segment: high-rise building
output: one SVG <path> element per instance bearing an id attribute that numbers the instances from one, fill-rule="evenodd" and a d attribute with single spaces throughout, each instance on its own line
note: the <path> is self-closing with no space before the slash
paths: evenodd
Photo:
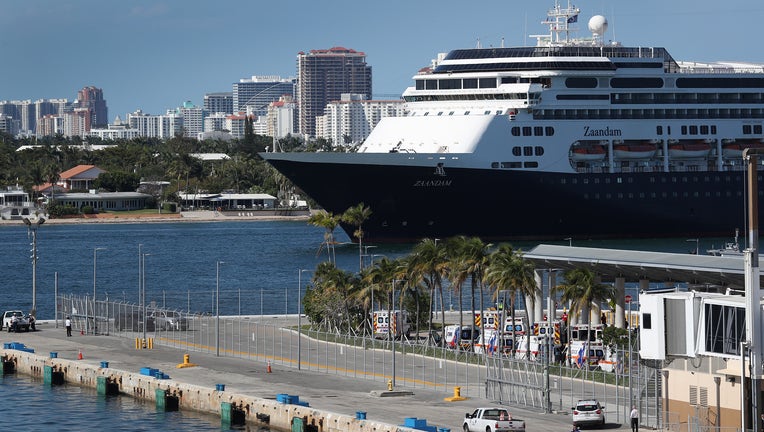
<path id="1" fill-rule="evenodd" d="M 343 93 L 363 94 L 370 99 L 372 92 L 372 68 L 366 64 L 366 57 L 365 53 L 341 47 L 336 47 L 324 50 L 312 50 L 307 53 L 302 52 L 298 53 L 298 86 L 299 130 L 303 135 L 311 137 L 315 136 L 315 117 L 323 115 L 324 107 L 331 101 L 339 100 Z"/>
<path id="2" fill-rule="evenodd" d="M 295 78 L 283 78 L 273 75 L 271 76 L 253 76 L 249 79 L 242 79 L 237 83 L 233 83 L 233 108 L 235 112 L 244 112 L 261 116 L 266 116 L 268 105 L 273 102 L 277 101 L 284 95 L 294 96 L 295 90 Z"/>
<path id="3" fill-rule="evenodd" d="M 204 95 L 203 108 L 206 114 L 222 113 L 229 114 L 233 113 L 233 92 L 218 92 L 216 93 L 209 93 Z"/>
<path id="4" fill-rule="evenodd" d="M 91 86 L 82 88 L 78 93 L 77 100 L 75 103 L 79 108 L 86 108 L 90 110 L 90 117 L 88 131 L 92 127 L 106 127 L 108 124 L 108 111 L 106 102 L 103 98 L 103 93 L 102 89 Z"/>
<path id="5" fill-rule="evenodd" d="M 403 100 L 366 100 L 365 95 L 349 94 L 343 94 L 340 100 L 329 103 L 324 110 L 324 115 L 317 117 L 316 126 L 316 136 L 330 140 L 334 146 L 351 145 L 356 145 L 364 141 L 368 136 L 373 128 L 385 117 L 399 117 L 404 115 L 404 109 Z"/>
<path id="6" fill-rule="evenodd" d="M 271 104 L 268 109 L 267 120 L 267 135 L 276 138 L 283 138 L 289 135 L 294 135 L 297 130 L 296 114 L 297 112 L 296 104 L 291 96 L 283 96 L 279 101 Z"/>
<path id="7" fill-rule="evenodd" d="M 203 131 L 204 122 L 203 121 L 203 112 L 202 108 L 195 106 L 191 101 L 187 101 L 175 111 L 182 119 L 182 126 L 184 130 L 184 136 L 188 137 L 195 138 Z"/>

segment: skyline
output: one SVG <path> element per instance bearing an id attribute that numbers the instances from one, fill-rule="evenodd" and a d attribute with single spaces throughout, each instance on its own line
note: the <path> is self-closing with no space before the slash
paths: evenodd
<path id="1" fill-rule="evenodd" d="M 475 7 L 451 0 L 438 2 L 393 0 L 389 2 L 359 4 L 350 1 L 314 2 L 295 0 L 272 2 L 134 1 L 123 3 L 83 0 L 56 2 L 45 0 L 0 0 L 4 11 L 0 16 L 0 42 L 7 62 L 0 72 L 0 100 L 75 99 L 78 89 L 91 85 L 102 89 L 109 109 L 108 122 L 140 109 L 145 113 L 162 114 L 189 101 L 201 107 L 205 93 L 230 92 L 234 83 L 254 75 L 296 76 L 297 53 L 340 46 L 364 52 L 372 70 L 373 98 L 397 98 L 412 82 L 412 77 L 440 53 L 459 48 L 501 46 L 503 37 L 504 46 L 533 45 L 535 40 L 523 36 L 546 32 L 539 23 L 554 4 L 553 0 L 486 1 Z M 626 46 L 665 47 L 676 60 L 705 62 L 724 61 L 764 63 L 764 51 L 753 38 L 760 18 L 764 15 L 764 4 L 753 0 L 732 0 L 725 2 L 679 0 L 671 3 L 655 1 L 625 2 L 598 0 L 571 2 L 582 10 L 578 23 L 580 37 L 590 36 L 586 25 L 591 16 L 602 13 L 610 23 L 604 40 L 615 40 Z"/>

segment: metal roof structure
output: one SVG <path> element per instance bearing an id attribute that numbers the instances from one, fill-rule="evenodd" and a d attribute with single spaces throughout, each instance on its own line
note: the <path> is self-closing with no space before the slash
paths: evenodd
<path id="1" fill-rule="evenodd" d="M 636 281 L 644 279 L 656 282 L 685 282 L 692 285 L 703 285 L 744 290 L 744 257 L 717 256 L 594 248 L 542 244 L 523 254 L 524 258 L 532 261 L 538 269 L 551 268 L 568 270 L 585 266 L 603 277 L 603 281 L 612 280 L 618 277 L 623 277 L 628 281 Z"/>

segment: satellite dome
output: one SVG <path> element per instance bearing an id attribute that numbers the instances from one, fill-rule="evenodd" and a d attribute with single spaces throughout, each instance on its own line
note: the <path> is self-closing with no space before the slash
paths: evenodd
<path id="1" fill-rule="evenodd" d="M 588 27 L 591 32 L 596 35 L 601 36 L 606 32 L 608 24 L 607 20 L 604 16 L 600 15 L 595 15 L 590 19 L 588 23 Z"/>

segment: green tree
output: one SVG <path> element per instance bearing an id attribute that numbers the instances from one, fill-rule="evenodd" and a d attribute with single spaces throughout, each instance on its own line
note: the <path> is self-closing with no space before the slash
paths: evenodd
<path id="1" fill-rule="evenodd" d="M 590 312 L 592 305 L 598 305 L 614 296 L 615 291 L 613 286 L 597 282 L 596 276 L 594 272 L 586 268 L 576 268 L 565 272 L 564 276 L 566 283 L 559 287 L 563 294 L 562 299 L 563 302 L 570 302 L 570 314 L 580 316 L 582 320 L 585 320 L 587 325 L 587 340 L 591 340 L 591 327 Z"/>
<path id="2" fill-rule="evenodd" d="M 516 301 L 519 294 L 527 298 L 534 298 L 538 289 L 535 280 L 535 269 L 532 262 L 524 260 L 521 251 L 513 249 L 511 245 L 505 243 L 500 245 L 490 256 L 484 279 L 487 284 L 493 288 L 493 298 L 503 300 L 500 294 L 504 291 L 509 292 L 511 320 L 514 326 L 515 319 Z M 523 302 L 526 316 L 530 317 L 527 299 Z M 528 330 L 526 344 L 530 345 L 530 334 Z M 528 322 L 528 329 L 534 323 Z"/>
<path id="3" fill-rule="evenodd" d="M 437 294 L 440 298 L 441 310 L 441 330 L 445 329 L 443 286 L 443 278 L 446 274 L 447 254 L 446 249 L 444 244 L 432 239 L 424 239 L 414 247 L 409 265 L 409 278 L 414 281 L 422 281 L 429 293 L 430 301 L 429 307 L 428 330 L 428 334 L 431 334 L 433 327 L 432 319 L 434 302 Z"/>
<path id="4" fill-rule="evenodd" d="M 346 223 L 357 228 L 352 235 L 358 239 L 359 251 L 359 271 L 363 270 L 363 247 L 362 247 L 364 232 L 362 228 L 363 223 L 370 217 L 372 213 L 371 209 L 364 205 L 364 202 L 349 208 L 341 215 L 341 220 Z"/>
<path id="5" fill-rule="evenodd" d="M 325 229 L 323 241 L 319 247 L 317 254 L 320 254 L 323 247 L 326 247 L 328 260 L 331 264 L 336 262 L 335 248 L 334 231 L 339 224 L 339 217 L 330 212 L 319 211 L 312 214 L 309 218 L 308 223 L 314 226 L 321 227 Z"/>

